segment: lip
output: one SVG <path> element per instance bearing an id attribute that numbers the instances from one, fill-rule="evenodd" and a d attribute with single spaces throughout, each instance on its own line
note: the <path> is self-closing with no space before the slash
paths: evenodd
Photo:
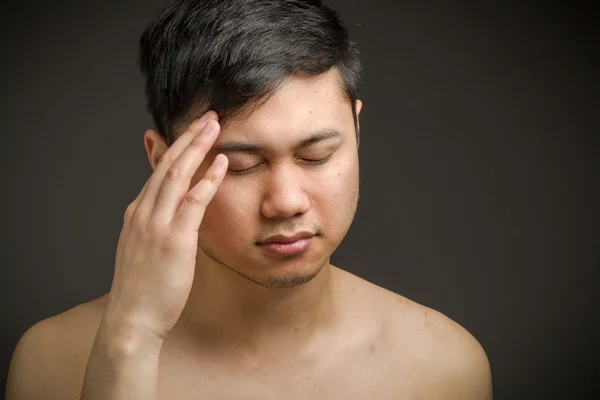
<path id="1" fill-rule="evenodd" d="M 259 243 L 259 246 L 266 251 L 270 253 L 278 255 L 287 256 L 297 255 L 302 253 L 306 251 L 310 246 L 314 237 L 314 236 L 302 237 L 297 239 L 293 241 L 281 242 L 266 242 Z M 271 238 L 275 239 L 276 237 Z"/>
<path id="2" fill-rule="evenodd" d="M 294 236 L 276 235 L 272 236 L 263 241 L 259 242 L 260 245 L 271 244 L 290 244 L 303 239 L 309 238 L 314 236 L 312 232 L 302 231 L 304 232 L 299 232 L 293 235 Z"/>

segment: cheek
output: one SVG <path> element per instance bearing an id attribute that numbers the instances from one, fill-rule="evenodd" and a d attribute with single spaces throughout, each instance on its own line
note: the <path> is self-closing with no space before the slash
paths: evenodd
<path id="1" fill-rule="evenodd" d="M 331 223 L 338 223 L 349 214 L 353 214 L 353 209 L 355 211 L 358 194 L 358 164 L 354 162 L 339 163 L 319 180 L 319 184 L 315 189 L 316 198 L 318 208 L 322 210 L 324 221 L 332 219 Z"/>
<path id="2" fill-rule="evenodd" d="M 200 234 L 205 240 L 216 241 L 223 243 L 240 243 L 238 239 L 247 241 L 249 235 L 251 236 L 257 231 L 253 227 L 252 211 L 250 204 L 250 200 L 246 194 L 233 186 L 223 182 L 218 189 L 215 195 L 207 207 L 202 222 L 200 230 Z"/>
<path id="3" fill-rule="evenodd" d="M 340 201 L 349 201 L 353 198 L 358 186 L 358 160 L 354 157 L 347 161 L 339 164 L 337 168 L 334 170 L 330 179 L 332 190 L 336 190 L 334 194 Z"/>

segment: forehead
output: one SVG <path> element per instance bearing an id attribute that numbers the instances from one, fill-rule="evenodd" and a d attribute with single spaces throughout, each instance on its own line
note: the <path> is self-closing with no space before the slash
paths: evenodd
<path id="1" fill-rule="evenodd" d="M 308 134 L 327 128 L 354 134 L 354 125 L 350 101 L 346 98 L 342 89 L 341 78 L 338 71 L 334 69 L 324 74 L 316 76 L 297 76 L 289 77 L 265 103 L 249 115 L 243 115 L 231 119 L 222 130 L 218 141 L 232 139 L 245 139 L 250 142 L 270 141 L 274 140 L 287 142 L 301 139 Z"/>

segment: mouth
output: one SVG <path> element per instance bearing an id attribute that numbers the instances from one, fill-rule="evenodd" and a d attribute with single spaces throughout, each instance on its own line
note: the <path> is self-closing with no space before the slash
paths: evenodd
<path id="1" fill-rule="evenodd" d="M 288 244 L 293 243 L 297 241 L 315 236 L 315 234 L 311 232 L 306 231 L 302 231 L 292 235 L 287 236 L 285 235 L 275 235 L 257 243 L 261 245 L 268 244 Z"/>
<path id="2" fill-rule="evenodd" d="M 289 256 L 290 255 L 297 255 L 303 253 L 308 250 L 316 235 L 308 232 L 303 232 L 290 236 L 285 236 L 279 235 L 273 236 L 264 241 L 257 243 L 259 247 L 267 252 L 272 254 Z"/>

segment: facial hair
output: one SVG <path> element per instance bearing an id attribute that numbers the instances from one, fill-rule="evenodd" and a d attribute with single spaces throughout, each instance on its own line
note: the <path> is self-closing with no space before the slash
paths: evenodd
<path id="1" fill-rule="evenodd" d="M 298 287 L 309 282 L 317 276 L 329 262 L 329 259 L 326 260 L 317 267 L 302 275 L 282 276 L 267 276 L 266 278 L 262 279 L 245 274 L 234 268 L 226 264 L 209 251 L 201 246 L 198 248 L 208 257 L 223 267 L 227 268 L 248 280 L 254 283 L 270 289 L 286 289 Z"/>

